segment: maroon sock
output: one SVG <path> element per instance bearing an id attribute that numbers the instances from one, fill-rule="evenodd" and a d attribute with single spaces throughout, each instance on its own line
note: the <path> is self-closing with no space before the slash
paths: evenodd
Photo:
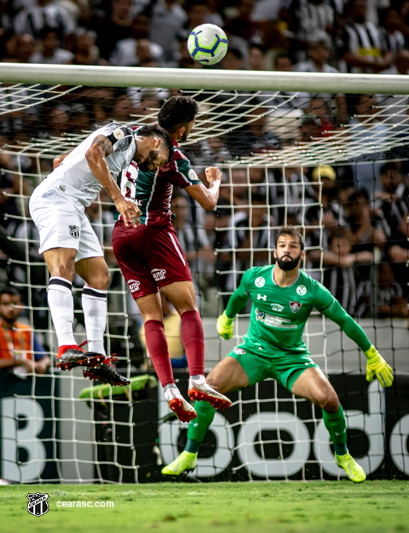
<path id="1" fill-rule="evenodd" d="M 197 310 L 185 311 L 181 316 L 181 339 L 184 346 L 189 368 L 189 373 L 191 376 L 198 375 L 204 375 L 204 364 L 205 348 L 203 327 L 201 319 Z"/>
<path id="2" fill-rule="evenodd" d="M 147 348 L 156 372 L 162 386 L 163 387 L 171 383 L 175 383 L 168 350 L 168 346 L 164 331 L 164 326 L 162 322 L 155 320 L 148 320 L 144 325 L 145 335 Z"/>

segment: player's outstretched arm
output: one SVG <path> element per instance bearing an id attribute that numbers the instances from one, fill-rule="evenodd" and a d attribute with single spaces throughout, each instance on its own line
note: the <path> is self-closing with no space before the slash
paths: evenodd
<path id="1" fill-rule="evenodd" d="M 216 326 L 217 330 L 221 337 L 227 340 L 232 338 L 233 334 L 234 318 L 237 314 L 246 304 L 250 297 L 248 294 L 244 285 L 245 281 L 245 276 L 244 276 L 239 286 L 230 298 L 225 311 L 218 317 Z"/>
<path id="2" fill-rule="evenodd" d="M 338 324 L 348 337 L 355 341 L 365 354 L 367 358 L 366 379 L 371 382 L 375 374 L 382 387 L 388 387 L 392 385 L 393 379 L 393 370 L 370 342 L 367 336 L 361 327 L 342 307 L 337 300 L 332 297 L 332 303 L 328 310 L 321 311 L 326 316 Z"/>
<path id="3" fill-rule="evenodd" d="M 391 367 L 379 353 L 375 347 L 371 345 L 370 349 L 365 352 L 367 358 L 366 377 L 367 381 L 372 382 L 375 374 L 381 384 L 383 388 L 392 386 L 393 380 L 393 370 Z"/>
<path id="4" fill-rule="evenodd" d="M 217 167 L 207 167 L 205 170 L 206 178 L 209 184 L 208 188 L 203 185 L 202 183 L 193 185 L 185 189 L 189 194 L 192 197 L 205 209 L 210 211 L 213 210 L 217 203 L 219 195 L 222 173 Z"/>
<path id="5" fill-rule="evenodd" d="M 114 202 L 118 212 L 122 215 L 125 226 L 130 222 L 135 228 L 139 221 L 140 211 L 133 201 L 123 197 L 117 184 L 113 178 L 106 160 L 106 157 L 112 153 L 113 149 L 111 141 L 103 135 L 97 135 L 93 141 L 92 145 L 87 151 L 85 155 L 89 166 L 92 173 L 105 189 Z"/>

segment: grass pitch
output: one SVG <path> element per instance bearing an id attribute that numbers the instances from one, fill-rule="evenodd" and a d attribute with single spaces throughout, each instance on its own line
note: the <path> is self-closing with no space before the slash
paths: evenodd
<path id="1" fill-rule="evenodd" d="M 309 482 L 197 483 L 171 483 L 132 485 L 17 485 L 0 487 L 0 530 L 4 533 L 35 532 L 70 533 L 134 532 L 156 531 L 162 533 L 323 533 L 382 533 L 409 532 L 409 481 L 369 481 L 358 485 L 344 480 L 337 482 Z M 48 493 L 49 512 L 39 517 L 27 513 L 27 493 Z M 114 507 L 95 507 L 98 502 L 114 502 Z"/>

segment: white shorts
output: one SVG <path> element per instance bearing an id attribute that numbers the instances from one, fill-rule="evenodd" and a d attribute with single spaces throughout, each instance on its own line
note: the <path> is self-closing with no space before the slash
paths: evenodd
<path id="1" fill-rule="evenodd" d="M 39 232 L 40 238 L 39 254 L 54 248 L 68 248 L 77 250 L 76 262 L 86 258 L 104 256 L 101 246 L 81 205 L 75 203 L 72 198 L 59 194 L 55 189 L 47 190 L 40 185 L 34 191 L 30 199 L 29 206 L 31 216 Z"/>

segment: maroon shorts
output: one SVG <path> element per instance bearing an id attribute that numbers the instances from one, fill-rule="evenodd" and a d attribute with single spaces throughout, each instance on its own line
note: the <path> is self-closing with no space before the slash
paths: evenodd
<path id="1" fill-rule="evenodd" d="M 126 228 L 120 219 L 115 225 L 112 235 L 113 250 L 117 261 L 134 299 L 150 294 L 154 294 L 163 286 L 182 281 L 192 281 L 189 265 L 182 251 L 172 226 L 148 226 L 141 224 L 135 228 L 130 225 Z"/>

